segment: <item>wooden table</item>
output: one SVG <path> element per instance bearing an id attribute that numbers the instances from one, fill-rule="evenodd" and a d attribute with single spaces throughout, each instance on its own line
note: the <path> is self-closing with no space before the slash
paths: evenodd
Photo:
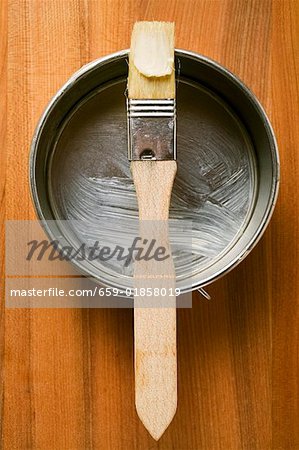
<path id="1" fill-rule="evenodd" d="M 119 449 L 234 450 L 299 450 L 299 360 L 298 349 L 299 327 L 299 285 L 298 281 L 299 239 L 298 215 L 299 157 L 299 26 L 299 1 L 283 0 L 147 0 L 81 0 L 13 0 L 9 6 L 8 50 L 5 38 L 1 43 L 1 92 L 7 88 L 8 100 L 1 96 L 1 171 L 4 166 L 3 148 L 7 149 L 6 195 L 4 200 L 4 177 L 0 177 L 1 219 L 35 219 L 28 188 L 28 152 L 32 133 L 39 116 L 49 99 L 74 71 L 87 62 L 106 54 L 128 47 L 133 22 L 137 20 L 167 20 L 176 22 L 176 47 L 197 51 L 215 59 L 238 75 L 260 99 L 272 121 L 280 149 L 282 176 L 280 196 L 272 221 L 261 242 L 240 266 L 210 287 L 211 302 L 194 293 L 193 309 L 182 309 L 178 311 L 179 405 L 175 419 L 158 444 L 152 440 L 136 417 L 133 394 L 132 311 L 124 309 L 74 310 L 15 310 L 1 309 L 1 432 L 3 448 L 9 450 L 30 449 L 47 450 Z M 6 1 L 2 0 L 1 37 L 6 34 Z M 1 257 L 2 274 L 4 265 L 2 246 Z M 5 69 L 6 55 L 8 59 L 7 76 Z M 9 127 L 5 134 L 5 116 Z"/>

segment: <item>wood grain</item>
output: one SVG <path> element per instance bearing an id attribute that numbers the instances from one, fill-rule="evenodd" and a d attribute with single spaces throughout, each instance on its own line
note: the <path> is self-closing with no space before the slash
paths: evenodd
<path id="1" fill-rule="evenodd" d="M 6 135 L 6 115 L 7 105 L 6 101 L 7 81 L 6 63 L 7 59 L 7 2 L 3 1 L 0 13 L 0 36 L 2 36 L 0 43 L 0 92 L 2 93 L 0 103 L 0 139 L 2 150 L 0 153 L 0 266 L 1 270 L 0 289 L 1 302 L 0 307 L 0 358 L 1 362 L 0 369 L 0 418 L 3 418 L 3 406 L 4 394 L 3 387 L 4 369 L 3 365 L 4 357 L 4 316 L 5 312 L 4 303 L 4 282 L 3 278 L 4 274 L 4 241 L 5 199 L 5 184 L 6 162 L 6 146 L 7 142 Z M 2 436 L 3 419 L 0 423 L 0 435 Z"/>
<path id="2" fill-rule="evenodd" d="M 261 242 L 240 266 L 207 289 L 213 298 L 208 302 L 195 293 L 193 308 L 178 311 L 178 367 L 179 399 L 178 411 L 171 425 L 158 443 L 154 442 L 140 423 L 134 409 L 133 381 L 132 310 L 10 310 L 1 308 L 1 384 L 4 394 L 1 404 L 2 448 L 7 449 L 71 450 L 99 449 L 254 450 L 299 450 L 299 363 L 298 352 L 299 294 L 298 271 L 299 239 L 298 158 L 299 126 L 298 122 L 299 104 L 298 80 L 299 70 L 299 2 L 294 0 L 126 0 L 10 0 L 9 5 L 7 79 L 7 133 L 0 127 L 2 147 L 7 149 L 6 218 L 20 220 L 34 218 L 28 187 L 27 169 L 29 145 L 35 124 L 47 101 L 75 70 L 90 60 L 129 46 L 132 24 L 137 20 L 162 20 L 176 22 L 176 46 L 200 52 L 218 61 L 240 76 L 259 98 L 272 120 L 279 144 L 282 167 L 282 180 L 279 200 L 271 223 Z M 3 66 L 6 56 L 5 38 L 1 43 L 1 88 L 5 89 Z M 6 1 L 1 1 L 1 35 L 5 37 L 6 19 Z M 5 101 L 0 110 L 5 123 Z M 1 269 L 3 275 L 3 252 L 1 252 Z"/>

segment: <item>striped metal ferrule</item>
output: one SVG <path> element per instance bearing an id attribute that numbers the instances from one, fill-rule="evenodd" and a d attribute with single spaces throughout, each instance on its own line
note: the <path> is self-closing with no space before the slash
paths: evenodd
<path id="1" fill-rule="evenodd" d="M 128 138 L 128 156 L 129 160 L 176 160 L 176 108 L 175 99 L 147 99 L 143 100 L 135 99 L 127 99 Z"/>

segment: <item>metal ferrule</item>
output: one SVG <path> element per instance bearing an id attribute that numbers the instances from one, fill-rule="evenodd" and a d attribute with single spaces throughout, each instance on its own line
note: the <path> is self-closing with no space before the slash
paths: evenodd
<path id="1" fill-rule="evenodd" d="M 127 99 L 128 136 L 128 160 L 176 160 L 176 110 L 175 99 L 163 99 L 153 100 L 147 99 L 143 100 L 135 99 Z"/>

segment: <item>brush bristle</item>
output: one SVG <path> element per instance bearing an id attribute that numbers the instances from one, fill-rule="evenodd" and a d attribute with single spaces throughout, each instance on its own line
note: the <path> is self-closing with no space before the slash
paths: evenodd
<path id="1" fill-rule="evenodd" d="M 136 22 L 133 29 L 131 40 L 131 46 L 129 60 L 128 95 L 130 99 L 158 99 L 175 98 L 175 83 L 174 60 L 174 23 L 164 22 Z"/>

